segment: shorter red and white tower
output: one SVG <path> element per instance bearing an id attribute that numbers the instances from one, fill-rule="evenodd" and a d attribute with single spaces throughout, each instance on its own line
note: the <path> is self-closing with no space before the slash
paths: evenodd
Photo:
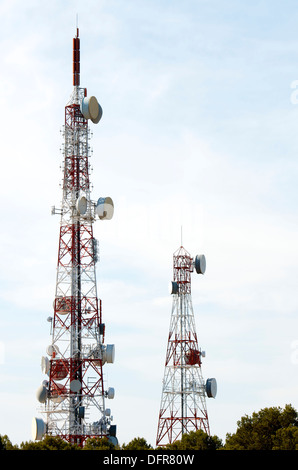
<path id="1" fill-rule="evenodd" d="M 206 353 L 199 348 L 195 325 L 191 294 L 191 274 L 194 270 L 199 274 L 204 274 L 206 267 L 205 255 L 198 255 L 193 259 L 182 245 L 173 255 L 173 280 L 170 285 L 170 291 L 173 296 L 173 300 L 169 334 L 167 348 L 160 409 L 158 423 L 156 445 L 161 446 L 172 443 L 182 438 L 183 434 L 201 429 L 209 435 L 210 431 L 206 403 L 206 397 L 215 398 L 217 390 L 216 380 L 212 377 L 205 382 L 203 378 L 201 365 Z"/>

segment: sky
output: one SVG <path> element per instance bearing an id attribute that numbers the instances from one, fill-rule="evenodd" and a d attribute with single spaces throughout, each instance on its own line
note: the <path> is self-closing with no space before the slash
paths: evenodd
<path id="1" fill-rule="evenodd" d="M 298 298 L 297 294 L 298 232 L 297 188 L 298 168 L 298 9 L 296 1 L 176 0 L 167 1 L 147 0 L 51 0 L 0 0 L 1 29 L 0 102 L 1 161 L 0 302 L 0 435 L 6 434 L 15 445 L 31 439 L 31 422 L 39 407 L 35 393 L 44 378 L 39 364 L 50 341 L 49 323 L 55 291 L 60 216 L 51 216 L 51 206 L 61 207 L 62 126 L 64 122 L 64 109 L 72 92 L 72 39 L 75 35 L 77 14 L 81 41 L 81 85 L 97 98 L 103 109 L 103 119 L 92 127 L 92 197 L 111 196 L 115 207 L 113 220 L 94 223 L 94 234 L 100 243 L 100 261 L 97 265 L 98 294 L 102 301 L 107 343 L 116 345 L 115 363 L 104 366 L 105 382 L 115 388 L 115 399 L 109 402 L 120 445 L 140 436 L 155 445 L 172 300 L 167 287 L 172 279 L 173 254 L 181 244 L 193 256 L 204 253 L 207 264 L 205 276 L 192 275 L 192 296 L 199 346 L 207 352 L 202 367 L 203 378 L 216 377 L 218 388 L 216 399 L 207 399 L 210 432 L 224 441 L 227 433 L 235 433 L 240 418 L 266 407 L 291 405 L 298 410 Z"/>

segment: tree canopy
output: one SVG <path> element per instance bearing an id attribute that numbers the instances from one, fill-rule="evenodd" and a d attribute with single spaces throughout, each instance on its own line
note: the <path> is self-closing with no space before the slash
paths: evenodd
<path id="1" fill-rule="evenodd" d="M 0 450 L 12 450 L 17 449 L 17 446 L 14 446 L 9 439 L 7 435 L 6 435 L 1 436 L 0 434 Z"/>
<path id="2" fill-rule="evenodd" d="M 68 442 L 64 440 L 57 436 L 53 436 L 47 435 L 42 440 L 35 442 L 30 441 L 28 442 L 22 442 L 20 446 L 20 450 L 78 450 L 79 447 Z"/>
<path id="3" fill-rule="evenodd" d="M 202 430 L 198 430 L 196 431 L 192 431 L 188 433 L 183 434 L 181 440 L 178 440 L 171 444 L 166 445 L 164 449 L 173 450 L 216 450 L 222 447 L 222 441 L 216 436 L 210 436 Z"/>
<path id="4" fill-rule="evenodd" d="M 227 433 L 225 445 L 217 436 L 210 436 L 202 430 L 188 432 L 181 437 L 181 439 L 158 449 L 163 450 L 216 450 L 220 449 L 227 450 L 298 450 L 298 413 L 292 406 L 288 404 L 283 409 L 279 407 L 262 408 L 259 412 L 254 412 L 251 416 L 245 415 L 237 422 L 237 429 L 235 433 Z M 76 445 L 69 443 L 57 436 L 46 436 L 41 441 L 33 442 L 22 442 L 19 446 L 13 445 L 7 435 L 0 436 L 0 450 L 82 450 L 82 449 Z M 153 448 L 143 437 L 138 437 L 121 446 L 115 445 L 106 438 L 93 438 L 87 439 L 83 450 L 151 450 Z"/>
<path id="5" fill-rule="evenodd" d="M 123 444 L 122 447 L 123 450 L 148 450 L 153 449 L 150 444 L 148 444 L 146 440 L 143 438 L 138 437 L 136 438 L 135 438 L 126 445 L 127 444 Z"/>
<path id="6" fill-rule="evenodd" d="M 284 409 L 277 407 L 263 408 L 259 412 L 255 412 L 250 416 L 246 415 L 237 422 L 237 429 L 235 433 L 226 435 L 226 442 L 224 448 L 228 450 L 298 450 L 298 418 L 297 411 L 290 405 L 286 405 Z"/>

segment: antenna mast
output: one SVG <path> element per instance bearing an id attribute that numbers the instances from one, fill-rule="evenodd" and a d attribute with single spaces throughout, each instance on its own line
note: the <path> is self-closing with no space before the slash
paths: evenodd
<path id="1" fill-rule="evenodd" d="M 79 86 L 80 84 L 80 44 L 79 33 L 79 29 L 77 26 L 76 31 L 76 35 L 73 39 L 73 86 Z"/>
<path id="2" fill-rule="evenodd" d="M 209 423 L 206 405 L 206 396 L 215 398 L 217 386 L 214 378 L 207 380 L 206 385 L 203 379 L 201 367 L 203 358 L 205 354 L 199 347 L 197 337 L 191 295 L 191 274 L 195 268 L 197 274 L 204 274 L 206 266 L 205 255 L 197 255 L 194 260 L 182 245 L 173 255 L 173 279 L 170 291 L 173 296 L 173 302 L 167 348 L 161 401 L 157 433 L 156 446 L 164 446 L 182 438 L 183 434 L 201 429 L 210 435 Z"/>
<path id="3" fill-rule="evenodd" d="M 87 97 L 87 90 L 80 87 L 80 49 L 79 28 L 73 40 L 73 92 L 68 103 L 65 107 L 65 123 L 63 129 L 64 144 L 63 149 L 63 189 L 61 209 L 52 208 L 52 214 L 60 214 L 60 228 L 55 298 L 53 304 L 53 317 L 49 317 L 51 324 L 51 343 L 46 350 L 47 356 L 42 357 L 42 368 L 45 378 L 37 391 L 37 397 L 41 405 L 40 411 L 45 414 L 45 419 L 33 418 L 32 428 L 34 440 L 40 440 L 46 435 L 54 435 L 83 447 L 87 438 L 94 437 L 108 437 L 112 443 L 117 443 L 116 426 L 112 424 L 110 409 L 106 407 L 106 399 L 114 399 L 114 389 L 104 387 L 103 366 L 107 363 L 114 363 L 115 345 L 105 343 L 105 325 L 102 319 L 102 302 L 97 296 L 96 273 L 95 266 L 98 260 L 98 242 L 93 235 L 93 224 L 97 219 L 108 220 L 112 218 L 114 210 L 113 201 L 108 197 L 101 197 L 95 202 L 91 200 L 89 170 L 89 146 L 90 134 L 87 121 L 97 124 L 102 116 L 102 109 L 94 96 Z"/>

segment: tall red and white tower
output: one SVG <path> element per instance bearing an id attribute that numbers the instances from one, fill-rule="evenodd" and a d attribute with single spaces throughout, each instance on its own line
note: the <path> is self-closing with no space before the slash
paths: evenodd
<path id="1" fill-rule="evenodd" d="M 88 437 L 108 437 L 112 442 L 116 442 L 116 426 L 112 424 L 111 412 L 105 403 L 114 397 L 114 388 L 105 388 L 103 372 L 103 366 L 107 363 L 114 363 L 115 345 L 105 344 L 105 325 L 102 318 L 102 302 L 97 296 L 96 273 L 95 265 L 98 260 L 98 243 L 93 234 L 93 224 L 97 218 L 107 220 L 112 218 L 114 210 L 112 199 L 108 197 L 99 198 L 97 202 L 91 201 L 89 170 L 90 138 L 89 121 L 97 125 L 102 115 L 102 110 L 95 96 L 87 97 L 87 89 L 80 87 L 80 48 L 79 29 L 73 40 L 73 91 L 69 101 L 65 108 L 65 123 L 63 127 L 63 192 L 61 209 L 52 208 L 52 214 L 61 214 L 55 298 L 53 304 L 53 316 L 48 318 L 51 324 L 51 341 L 41 362 L 42 370 L 45 377 L 37 392 L 37 397 L 41 405 L 40 410 L 46 418 L 33 418 L 32 431 L 34 440 L 40 440 L 45 435 L 59 436 L 67 441 L 83 446 Z"/>
<path id="2" fill-rule="evenodd" d="M 201 366 L 205 353 L 199 348 L 195 325 L 191 294 L 191 273 L 195 270 L 199 274 L 204 274 L 206 267 L 205 255 L 198 255 L 193 259 L 182 245 L 173 255 L 173 279 L 170 290 L 173 296 L 173 300 L 169 334 L 167 348 L 160 409 L 158 423 L 156 446 L 163 446 L 182 438 L 183 434 L 201 429 L 210 435 L 209 423 L 206 405 L 206 396 L 215 398 L 217 389 L 216 381 L 213 377 L 204 382 Z"/>

